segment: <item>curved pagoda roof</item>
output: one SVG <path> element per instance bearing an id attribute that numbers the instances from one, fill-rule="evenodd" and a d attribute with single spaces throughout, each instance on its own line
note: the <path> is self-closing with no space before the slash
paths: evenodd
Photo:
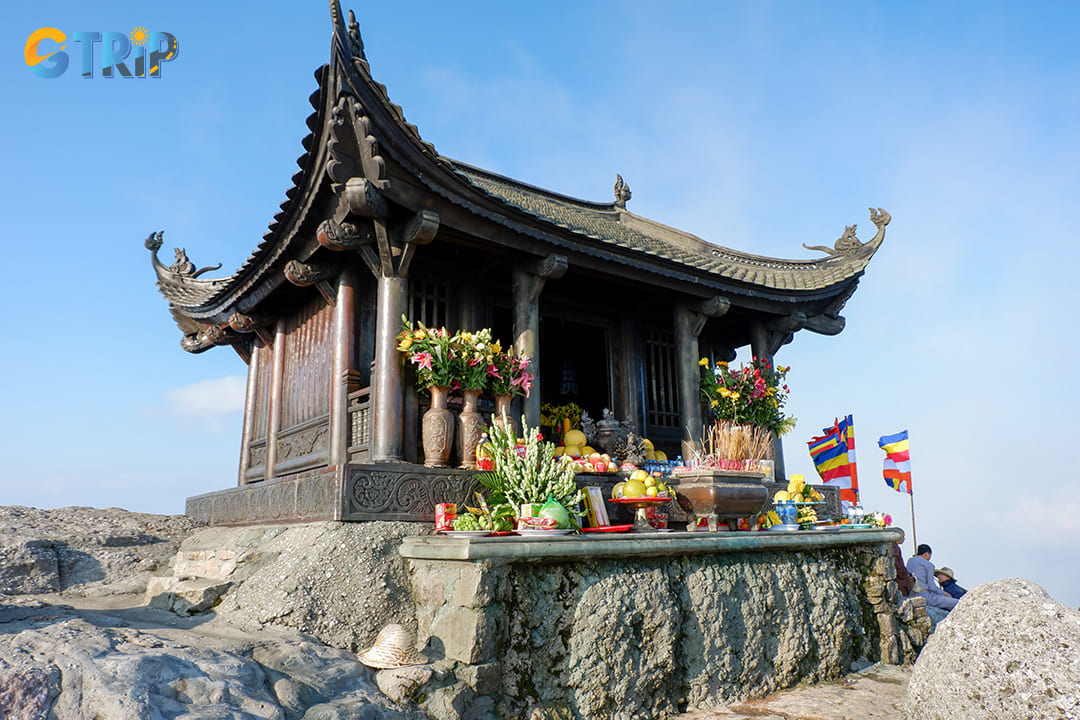
<path id="1" fill-rule="evenodd" d="M 851 224 L 832 247 L 803 245 L 826 256 L 808 260 L 771 258 L 732 250 L 626 210 L 630 189 L 618 176 L 612 203 L 589 202 L 532 186 L 440 155 L 390 100 L 385 87 L 372 78 L 357 23 L 351 10 L 347 25 L 336 0 L 330 2 L 333 27 L 331 61 L 316 72 L 317 88 L 309 99 L 315 111 L 306 119 L 309 130 L 292 184 L 261 242 L 237 271 L 225 277 L 200 277 L 220 267 L 196 269 L 181 249 L 176 251 L 176 261 L 167 267 L 156 255 L 163 242 L 160 231 L 147 239 L 160 290 L 184 335 L 182 345 L 192 353 L 235 341 L 258 325 L 258 306 L 289 280 L 288 261 L 308 262 L 327 252 L 318 239 L 328 206 L 335 221 L 342 222 L 349 214 L 346 187 L 360 177 L 366 215 L 378 215 L 366 202 L 419 214 L 433 194 L 439 198 L 442 228 L 468 221 L 471 233 L 491 243 L 539 258 L 553 252 L 569 256 L 571 264 L 614 263 L 641 281 L 651 281 L 701 297 L 753 298 L 756 307 L 781 316 L 802 313 L 808 329 L 833 335 L 844 327 L 839 313 L 883 239 L 891 216 L 881 208 L 869 211 L 878 232 L 867 242 L 859 241 Z"/>

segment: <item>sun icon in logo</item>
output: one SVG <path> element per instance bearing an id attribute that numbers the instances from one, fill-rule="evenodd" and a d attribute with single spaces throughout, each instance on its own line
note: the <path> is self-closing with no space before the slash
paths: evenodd
<path id="1" fill-rule="evenodd" d="M 129 37 L 132 43 L 137 46 L 144 46 L 148 40 L 148 34 L 144 27 L 139 26 L 134 28 L 130 33 Z"/>

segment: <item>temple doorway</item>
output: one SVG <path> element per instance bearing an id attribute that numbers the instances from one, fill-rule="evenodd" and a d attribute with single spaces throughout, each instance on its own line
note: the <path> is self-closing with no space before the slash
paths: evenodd
<path id="1" fill-rule="evenodd" d="M 576 404 L 594 418 L 601 418 L 603 409 L 612 407 L 611 398 L 610 343 L 608 329 L 603 326 L 574 321 L 559 317 L 543 316 L 540 321 L 539 347 L 541 356 L 540 379 L 541 403 L 555 405 Z"/>

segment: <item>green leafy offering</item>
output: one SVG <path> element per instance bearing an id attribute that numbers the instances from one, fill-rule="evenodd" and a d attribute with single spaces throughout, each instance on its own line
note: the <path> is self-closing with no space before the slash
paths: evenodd
<path id="1" fill-rule="evenodd" d="M 479 482 L 492 493 L 492 503 L 506 502 L 512 509 L 528 503 L 544 503 L 551 497 L 565 508 L 576 506 L 581 498 L 581 492 L 576 485 L 573 462 L 566 459 L 556 460 L 554 444 L 543 441 L 536 428 L 529 428 L 523 416 L 522 421 L 524 446 L 518 445 L 512 429 L 496 425 L 488 429 L 494 464 L 492 471 L 478 475 Z"/>

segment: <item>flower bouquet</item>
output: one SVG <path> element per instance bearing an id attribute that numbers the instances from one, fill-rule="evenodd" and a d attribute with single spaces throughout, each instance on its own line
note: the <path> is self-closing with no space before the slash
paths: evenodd
<path id="1" fill-rule="evenodd" d="M 444 328 L 427 328 L 419 321 L 414 329 L 412 322 L 402 316 L 403 327 L 397 337 L 398 343 L 397 349 L 406 354 L 408 361 L 415 366 L 418 388 L 423 389 L 441 386 L 450 386 L 459 379 L 461 359 L 459 342 Z"/>

